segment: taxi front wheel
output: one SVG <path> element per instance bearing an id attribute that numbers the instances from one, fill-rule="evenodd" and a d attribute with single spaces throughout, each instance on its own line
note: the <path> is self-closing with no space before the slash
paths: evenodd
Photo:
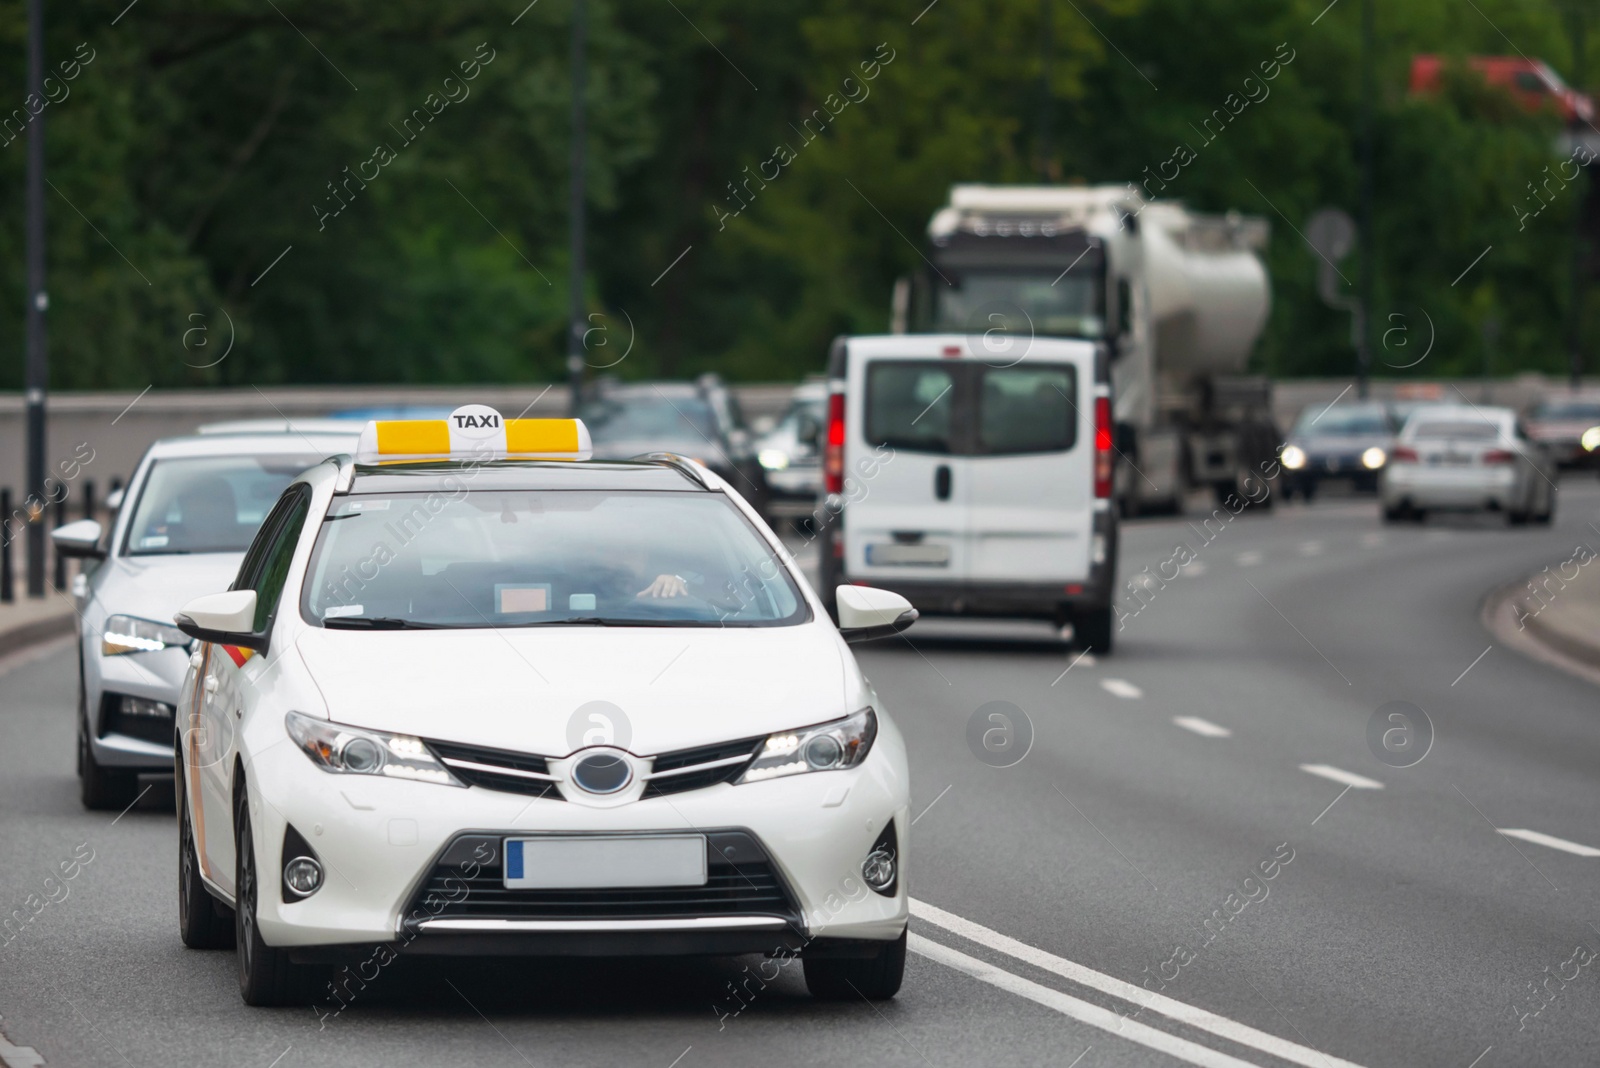
<path id="1" fill-rule="evenodd" d="M 831 1000 L 852 999 L 863 997 L 869 1000 L 881 1000 L 894 997 L 902 985 L 907 947 L 907 934 L 904 930 L 899 938 L 886 944 L 874 957 L 859 959 L 802 958 L 805 983 L 809 992 L 816 998 Z"/>
<path id="2" fill-rule="evenodd" d="M 236 845 L 237 900 L 234 912 L 241 998 L 248 1004 L 256 1006 L 307 1005 L 313 999 L 315 970 L 292 962 L 287 952 L 267 945 L 261 939 L 257 917 L 262 877 L 255 859 L 246 791 L 242 783 L 236 801 L 235 823 Z"/>

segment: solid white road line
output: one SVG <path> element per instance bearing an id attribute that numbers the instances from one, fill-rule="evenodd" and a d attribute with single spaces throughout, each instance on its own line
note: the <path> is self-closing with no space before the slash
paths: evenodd
<path id="1" fill-rule="evenodd" d="M 1003 990 L 1031 1000 L 1087 1025 L 1106 1031 L 1191 1064 L 1217 1068 L 1253 1068 L 1250 1063 L 1138 1022 L 1124 1018 L 1117 1013 L 1023 978 L 911 932 L 907 945 L 914 952 Z"/>
<path id="2" fill-rule="evenodd" d="M 1101 680 L 1100 684 L 1103 689 L 1120 698 L 1127 699 L 1137 699 L 1143 696 L 1142 689 L 1125 680 L 1112 678 Z"/>
<path id="3" fill-rule="evenodd" d="M 1498 833 L 1508 837 L 1520 839 L 1532 843 L 1584 857 L 1600 857 L 1600 849 L 1587 846 L 1527 829 L 1497 829 Z"/>
<path id="4" fill-rule="evenodd" d="M 1383 789 L 1383 783 L 1325 764 L 1301 764 L 1300 770 L 1352 787 L 1362 789 Z"/>
<path id="5" fill-rule="evenodd" d="M 910 903 L 912 915 L 918 920 L 938 926 L 957 935 L 1094 990 L 1140 1005 L 1145 1009 L 1178 1022 L 1308 1068 L 1360 1068 L 1350 1062 L 1148 990 L 1026 944 L 914 898 Z M 912 948 L 934 959 L 941 959 L 920 947 L 937 945 L 912 934 Z M 1108 1028 L 1132 1039 L 1129 1029 L 1140 1025 L 1130 1019 Z M 941 946 L 945 953 L 956 953 Z M 1240 1063 L 1231 1059 L 1225 1063 Z"/>
<path id="6" fill-rule="evenodd" d="M 1206 737 L 1221 738 L 1230 737 L 1233 731 L 1199 717 L 1189 716 L 1179 716 L 1173 718 L 1174 724 L 1180 727 Z"/>

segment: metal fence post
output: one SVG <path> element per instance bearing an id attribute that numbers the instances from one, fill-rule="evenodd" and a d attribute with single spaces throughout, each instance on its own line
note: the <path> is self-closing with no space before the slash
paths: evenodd
<path id="1" fill-rule="evenodd" d="M 53 587 L 57 592 L 63 592 L 66 588 L 66 557 L 52 543 L 52 550 L 54 558 Z M 55 529 L 64 526 L 67 521 L 66 497 L 64 496 L 55 503 Z"/>
<path id="2" fill-rule="evenodd" d="M 0 489 L 0 533 L 0 603 L 11 603 L 15 600 L 12 552 L 13 532 L 11 526 L 12 514 L 12 496 L 10 488 Z"/>

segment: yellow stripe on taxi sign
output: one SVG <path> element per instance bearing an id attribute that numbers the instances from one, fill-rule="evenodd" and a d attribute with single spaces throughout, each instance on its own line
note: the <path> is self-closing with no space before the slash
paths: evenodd
<path id="1" fill-rule="evenodd" d="M 579 422 L 574 419 L 512 419 L 505 422 L 507 452 L 511 454 L 571 454 L 580 451 Z"/>
<path id="2" fill-rule="evenodd" d="M 448 423 L 444 420 L 391 420 L 375 422 L 378 454 L 383 456 L 431 454 L 447 455 L 452 451 Z"/>

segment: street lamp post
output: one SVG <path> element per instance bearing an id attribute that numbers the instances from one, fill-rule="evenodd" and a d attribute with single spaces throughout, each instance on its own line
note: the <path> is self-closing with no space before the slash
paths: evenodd
<path id="1" fill-rule="evenodd" d="M 586 242 L 585 227 L 586 122 L 585 117 L 586 67 L 586 0 L 573 0 L 573 17 L 571 47 L 571 134 L 572 138 L 569 186 L 570 261 L 569 272 L 569 320 L 567 363 L 571 410 L 575 414 L 579 404 L 584 378 L 584 338 L 587 327 L 584 287 Z"/>
<path id="2" fill-rule="evenodd" d="M 28 491 L 27 578 L 28 597 L 42 598 L 45 593 L 45 481 L 46 393 L 49 380 L 45 320 L 48 299 L 45 287 L 44 148 L 44 116 L 42 110 L 29 122 L 25 185 L 26 331 L 26 479 Z M 44 75 L 43 0 L 28 0 L 28 91 L 42 95 Z"/>

